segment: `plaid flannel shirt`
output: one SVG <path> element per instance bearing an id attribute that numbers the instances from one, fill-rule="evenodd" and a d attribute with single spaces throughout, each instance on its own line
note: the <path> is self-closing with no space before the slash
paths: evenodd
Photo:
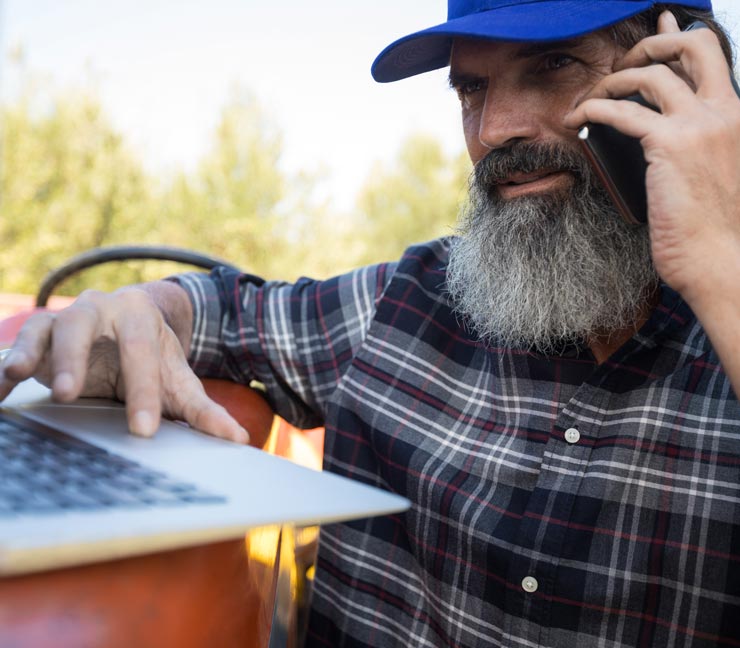
<path id="1" fill-rule="evenodd" d="M 444 289 L 449 239 L 409 249 L 400 262 L 366 268 L 327 281 L 267 282 L 220 268 L 210 276 L 185 275 L 178 280 L 190 293 L 195 315 L 191 361 L 198 374 L 264 382 L 277 412 L 298 426 L 326 425 L 325 469 L 399 493 L 414 502 L 408 513 L 328 526 L 322 529 L 308 642 L 312 646 L 482 647 L 626 647 L 740 646 L 740 407 L 706 334 L 678 294 L 664 287 L 659 305 L 643 328 L 601 366 L 584 347 L 553 357 L 485 346 L 467 331 L 452 311 Z"/>

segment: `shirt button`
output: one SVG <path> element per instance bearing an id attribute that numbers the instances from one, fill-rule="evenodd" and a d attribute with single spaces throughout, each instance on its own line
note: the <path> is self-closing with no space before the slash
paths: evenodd
<path id="1" fill-rule="evenodd" d="M 577 443 L 580 439 L 580 434 L 578 430 L 574 428 L 569 428 L 565 433 L 565 439 L 569 444 L 573 444 Z"/>
<path id="2" fill-rule="evenodd" d="M 538 582 L 535 578 L 531 576 L 526 576 L 522 581 L 522 586 L 525 591 L 529 593 L 533 593 L 537 591 L 538 587 Z"/>

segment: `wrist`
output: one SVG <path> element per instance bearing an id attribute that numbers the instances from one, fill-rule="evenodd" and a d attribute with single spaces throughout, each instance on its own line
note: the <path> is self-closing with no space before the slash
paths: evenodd
<path id="1" fill-rule="evenodd" d="M 723 272 L 712 277 L 711 281 L 704 282 L 702 286 L 696 286 L 694 291 L 684 295 L 684 299 L 691 308 L 701 324 L 719 358 L 723 370 L 730 382 L 736 395 L 740 396 L 740 326 L 740 284 L 737 280 L 740 272 L 740 261 L 736 258 L 724 265 Z"/>
<path id="2" fill-rule="evenodd" d="M 193 327 L 193 310 L 187 291 L 177 283 L 172 281 L 163 280 L 139 285 L 138 287 L 147 293 L 160 312 L 166 324 L 175 334 L 182 347 L 186 358 L 189 353 Z"/>
<path id="3" fill-rule="evenodd" d="M 691 273 L 692 279 L 683 286 L 675 288 L 700 319 L 703 313 L 710 313 L 719 309 L 726 310 L 727 306 L 734 304 L 740 305 L 740 250 L 740 246 L 732 245 L 728 240 L 724 243 L 710 248 L 712 253 L 705 254 L 700 263 L 696 263 Z"/>

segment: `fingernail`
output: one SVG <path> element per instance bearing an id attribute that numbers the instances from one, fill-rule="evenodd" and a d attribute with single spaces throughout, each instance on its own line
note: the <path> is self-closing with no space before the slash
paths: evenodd
<path id="1" fill-rule="evenodd" d="M 130 422 L 130 429 L 133 434 L 145 437 L 152 437 L 156 431 L 153 418 L 146 410 L 140 410 L 135 413 Z"/>
<path id="2" fill-rule="evenodd" d="M 61 372 L 55 376 L 52 387 L 52 390 L 59 395 L 65 395 L 71 392 L 74 386 L 74 380 L 72 376 L 69 372 Z"/>
<path id="3" fill-rule="evenodd" d="M 250 442 L 251 436 L 248 431 L 244 428 L 240 426 L 240 429 L 243 435 L 243 441 L 241 441 L 245 444 L 247 444 Z"/>

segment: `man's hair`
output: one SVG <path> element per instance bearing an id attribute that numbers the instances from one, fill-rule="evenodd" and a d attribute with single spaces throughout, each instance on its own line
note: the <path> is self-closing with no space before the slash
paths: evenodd
<path id="1" fill-rule="evenodd" d="M 710 11 L 694 9 L 674 4 L 661 4 L 613 26 L 607 30 L 618 44 L 628 50 L 644 38 L 657 33 L 657 25 L 660 14 L 666 10 L 670 10 L 674 14 L 681 29 L 683 29 L 694 21 L 702 21 L 717 35 L 724 55 L 730 67 L 734 68 L 734 56 L 732 40 L 725 28 L 717 21 Z"/>

